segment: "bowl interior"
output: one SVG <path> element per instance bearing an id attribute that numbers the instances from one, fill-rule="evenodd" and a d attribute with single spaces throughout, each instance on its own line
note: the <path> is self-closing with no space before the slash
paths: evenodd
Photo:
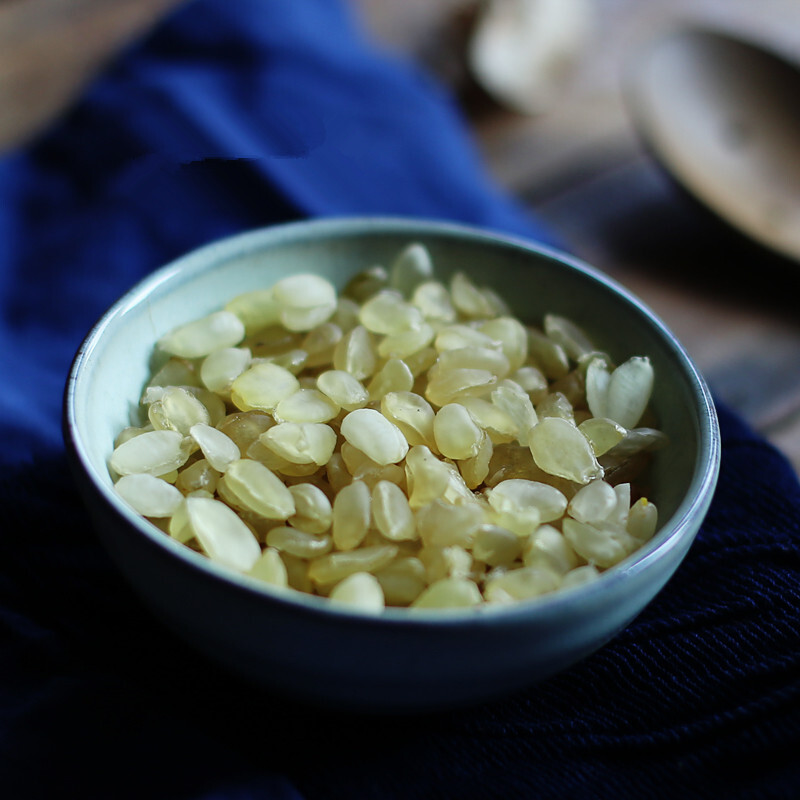
<path id="1" fill-rule="evenodd" d="M 671 443 L 655 457 L 649 477 L 649 496 L 659 507 L 660 534 L 628 560 L 638 561 L 654 550 L 677 524 L 697 511 L 699 496 L 705 511 L 716 474 L 718 451 L 715 414 L 706 386 L 674 336 L 633 296 L 603 275 L 558 253 L 532 247 L 529 243 L 455 225 L 405 220 L 350 219 L 296 223 L 244 234 L 205 247 L 152 274 L 114 305 L 89 335 L 74 364 L 68 394 L 67 419 L 76 453 L 97 489 L 130 520 L 170 548 L 176 544 L 134 516 L 114 494 L 107 466 L 115 435 L 137 418 L 138 398 L 151 373 L 154 342 L 168 330 L 215 310 L 238 293 L 268 286 L 287 274 L 311 271 L 325 276 L 341 288 L 354 273 L 376 264 L 388 264 L 399 250 L 414 240 L 424 243 L 431 253 L 438 277 L 446 278 L 456 270 L 466 271 L 476 282 L 492 286 L 523 320 L 538 323 L 546 312 L 561 313 L 582 325 L 598 345 L 620 362 L 633 355 L 649 355 L 655 368 L 654 410 Z"/>

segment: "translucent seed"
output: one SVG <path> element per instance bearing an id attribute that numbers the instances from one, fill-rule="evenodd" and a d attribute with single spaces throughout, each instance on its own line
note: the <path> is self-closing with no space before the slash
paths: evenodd
<path id="1" fill-rule="evenodd" d="M 225 305 L 225 310 L 234 314 L 242 321 L 248 336 L 269 326 L 275 325 L 280 321 L 279 304 L 273 293 L 272 289 L 261 289 L 241 294 L 235 297 Z"/>
<path id="2" fill-rule="evenodd" d="M 217 500 L 200 497 L 188 497 L 185 502 L 189 525 L 203 549 L 211 559 L 243 572 L 249 571 L 261 555 L 261 549 L 252 531 L 228 506 Z"/>
<path id="3" fill-rule="evenodd" d="M 200 379 L 193 362 L 180 358 L 170 358 L 164 364 L 150 379 L 148 383 L 148 387 L 187 386 L 191 385 L 196 386 L 200 386 Z"/>
<path id="4" fill-rule="evenodd" d="M 421 376 L 434 365 L 437 359 L 437 355 L 436 350 L 432 347 L 425 347 L 425 348 L 403 358 L 404 361 L 411 371 L 415 378 Z"/>
<path id="5" fill-rule="evenodd" d="M 401 461 L 408 451 L 408 443 L 400 429 L 387 419 L 377 410 L 365 408 L 354 410 L 345 416 L 341 425 L 341 434 L 352 445 L 363 452 L 376 463 L 384 465 Z"/>
<path id="6" fill-rule="evenodd" d="M 595 418 L 608 418 L 608 389 L 610 381 L 610 371 L 604 358 L 595 358 L 590 361 L 586 370 L 586 398 L 589 409 Z"/>
<path id="7" fill-rule="evenodd" d="M 428 504 L 442 497 L 450 485 L 450 471 L 445 463 L 434 456 L 427 447 L 422 445 L 411 447 L 407 454 L 405 464 L 410 506 L 415 509 Z"/>
<path id="8" fill-rule="evenodd" d="M 405 557 L 396 559 L 382 569 L 376 572 L 375 576 L 379 582 L 383 591 L 386 604 L 396 606 L 406 606 L 416 599 L 426 586 L 426 570 L 424 564 L 417 557 Z"/>
<path id="9" fill-rule="evenodd" d="M 501 350 L 500 343 L 474 328 L 464 324 L 452 324 L 441 328 L 436 335 L 434 342 L 435 349 L 441 353 L 448 350 L 478 348 Z"/>
<path id="10" fill-rule="evenodd" d="M 656 530 L 658 518 L 656 506 L 645 498 L 640 498 L 630 509 L 627 522 L 627 530 L 630 535 L 640 542 L 648 541 L 654 534 Z"/>
<path id="11" fill-rule="evenodd" d="M 511 372 L 520 369 L 526 361 L 528 353 L 528 337 L 526 329 L 519 320 L 508 316 L 502 316 L 483 323 L 479 326 L 478 330 L 501 344 L 502 351 L 506 358 Z"/>
<path id="12" fill-rule="evenodd" d="M 625 437 L 626 431 L 622 426 L 610 419 L 592 417 L 581 423 L 578 428 L 589 441 L 596 456 L 601 456 L 619 443 Z"/>
<path id="13" fill-rule="evenodd" d="M 361 323 L 368 330 L 374 333 L 387 335 L 396 334 L 420 327 L 423 321 L 421 312 L 414 306 L 404 301 L 402 295 L 394 290 L 383 290 L 370 298 L 362 305 L 359 317 Z"/>
<path id="14" fill-rule="evenodd" d="M 341 603 L 358 610 L 372 613 L 379 612 L 385 607 L 384 593 L 381 585 L 374 576 L 366 572 L 358 572 L 350 575 L 335 586 L 330 592 L 329 599 L 336 603 Z"/>
<path id="15" fill-rule="evenodd" d="M 121 444 L 113 451 L 110 461 L 111 468 L 121 476 L 134 473 L 148 473 L 152 475 L 159 476 L 178 468 L 185 463 L 192 447 L 179 432 L 168 430 L 154 430 L 139 435 Z"/>
<path id="16" fill-rule="evenodd" d="M 204 359 L 200 369 L 200 377 L 205 387 L 211 391 L 219 394 L 228 395 L 233 381 L 249 366 L 252 356 L 249 348 L 232 348 L 220 348 L 209 355 Z"/>
<path id="17" fill-rule="evenodd" d="M 450 287 L 453 304 L 460 313 L 471 318 L 489 318 L 495 315 L 494 307 L 475 285 L 471 279 L 463 272 L 457 272 L 451 277 Z"/>
<path id="18" fill-rule="evenodd" d="M 284 588 L 288 586 L 288 575 L 286 567 L 277 549 L 271 547 L 267 547 L 252 567 L 248 574 L 257 579 L 273 586 Z"/>
<path id="19" fill-rule="evenodd" d="M 270 415 L 253 411 L 247 412 L 235 412 L 227 416 L 215 426 L 233 440 L 241 452 L 245 453 L 253 442 L 257 440 L 260 435 L 275 424 L 274 420 Z"/>
<path id="20" fill-rule="evenodd" d="M 473 490 L 478 488 L 487 478 L 493 452 L 493 442 L 486 431 L 481 431 L 481 437 L 476 454 L 472 457 L 458 462 L 458 467 L 462 477 L 468 488 Z"/>
<path id="21" fill-rule="evenodd" d="M 181 469 L 174 486 L 186 495 L 199 491 L 207 491 L 211 496 L 215 493 L 218 480 L 220 476 L 220 472 L 212 467 L 206 459 L 202 458 Z"/>
<path id="22" fill-rule="evenodd" d="M 356 550 L 341 552 L 334 552 L 313 560 L 309 566 L 308 575 L 315 585 L 324 587 L 337 583 L 353 573 L 364 571 L 373 573 L 385 567 L 394 559 L 398 552 L 398 546 L 386 544 L 360 548 Z"/>
<path id="23" fill-rule="evenodd" d="M 604 568 L 610 567 L 618 563 L 635 549 L 639 544 L 628 532 L 615 529 L 601 528 L 566 517 L 563 521 L 562 528 L 564 535 L 577 554 L 589 562 L 599 567 Z"/>
<path id="24" fill-rule="evenodd" d="M 235 314 L 224 310 L 211 313 L 207 316 L 180 326 L 164 336 L 158 342 L 158 346 L 162 351 L 185 358 L 197 358 L 205 356 L 217 349 L 235 346 L 244 338 L 245 330 L 243 323 Z"/>
<path id="25" fill-rule="evenodd" d="M 548 522 L 560 519 L 563 515 L 567 507 L 567 499 L 563 493 L 553 486 L 537 481 L 521 479 L 509 479 L 501 482 L 486 493 L 491 507 L 499 512 L 519 513 L 531 509 L 535 509 L 541 522 Z"/>
<path id="26" fill-rule="evenodd" d="M 242 410 L 252 410 L 273 411 L 279 402 L 294 393 L 300 388 L 298 380 L 291 372 L 280 366 L 267 362 L 260 362 L 253 365 L 234 380 L 231 389 L 231 395 L 233 403 Z"/>
<path id="27" fill-rule="evenodd" d="M 330 321 L 335 324 L 341 329 L 343 334 L 346 333 L 358 325 L 358 314 L 360 310 L 359 304 L 352 299 L 343 295 L 338 298 L 336 310 Z"/>
<path id="28" fill-rule="evenodd" d="M 427 281 L 418 285 L 414 290 L 411 301 L 421 312 L 425 319 L 432 321 L 449 323 L 456 321 L 457 313 L 452 303 L 448 289 L 442 283 L 435 281 Z"/>
<path id="29" fill-rule="evenodd" d="M 463 347 L 444 350 L 440 353 L 434 374 L 458 368 L 483 369 L 487 370 L 493 374 L 499 379 L 506 377 L 510 369 L 509 360 L 501 350 L 489 347 Z"/>
<path id="30" fill-rule="evenodd" d="M 613 487 L 601 480 L 595 480 L 581 488 L 569 502 L 567 510 L 572 517 L 580 522 L 601 525 L 617 507 L 617 495 Z"/>
<path id="31" fill-rule="evenodd" d="M 534 598 L 555 591 L 561 584 L 561 577 L 548 569 L 539 567 L 525 567 L 508 571 L 488 582 L 485 590 L 486 600 L 490 602 L 508 602 L 509 598 L 514 601 L 519 601 Z"/>
<path id="32" fill-rule="evenodd" d="M 529 444 L 533 458 L 538 467 L 547 473 L 565 478 L 576 483 L 584 484 L 597 477 L 602 477 L 603 471 L 598 462 L 586 437 L 572 424 L 566 420 L 556 417 L 541 419 L 530 431 Z"/>
<path id="33" fill-rule="evenodd" d="M 560 575 L 564 575 L 577 566 L 579 562 L 577 555 L 560 531 L 551 525 L 543 524 L 524 542 L 522 558 L 525 566 L 533 566 L 544 567 Z"/>
<path id="34" fill-rule="evenodd" d="M 424 398 L 417 394 L 409 391 L 392 391 L 384 395 L 381 399 L 381 413 L 390 421 L 400 429 L 410 445 L 425 445 L 429 447 L 434 446 L 434 435 L 433 426 L 435 413 L 432 407 Z"/>
<path id="35" fill-rule="evenodd" d="M 647 357 L 633 357 L 622 364 L 612 372 L 608 386 L 607 401 L 607 416 L 625 428 L 634 428 L 639 421 L 647 406 L 653 389 L 654 375 L 652 365 Z"/>
<path id="36" fill-rule="evenodd" d="M 326 322 L 311 329 L 301 342 L 300 348 L 308 354 L 304 365 L 310 368 L 331 364 L 333 360 L 333 354 L 335 347 L 344 335 L 341 326 L 332 322 Z"/>
<path id="37" fill-rule="evenodd" d="M 590 583 L 597 579 L 600 574 L 599 570 L 592 564 L 588 564 L 577 567 L 564 575 L 561 588 L 566 589 Z"/>
<path id="38" fill-rule="evenodd" d="M 575 422 L 575 416 L 573 406 L 565 395 L 559 392 L 552 391 L 543 398 L 537 406 L 536 411 L 538 417 L 558 417 L 573 423 Z"/>
<path id="39" fill-rule="evenodd" d="M 320 423 L 306 423 L 284 422 L 273 426 L 259 437 L 259 442 L 284 459 L 294 464 L 315 464 L 320 467 L 328 462 L 336 446 L 336 433 L 330 426 Z"/>
<path id="40" fill-rule="evenodd" d="M 229 466 L 241 456 L 239 449 L 233 441 L 225 434 L 217 429 L 205 424 L 197 424 L 192 426 L 189 432 L 191 436 L 198 445 L 206 458 L 213 468 L 220 472 L 225 472 Z"/>
<path id="41" fill-rule="evenodd" d="M 479 426 L 475 424 L 469 412 L 462 404 L 452 403 L 441 407 L 434 417 L 433 430 L 437 447 L 441 454 L 448 458 L 455 459 L 467 459 L 476 455 L 481 441 L 483 432 Z"/>
<path id="42" fill-rule="evenodd" d="M 225 484 L 241 506 L 269 519 L 287 519 L 295 513 L 294 499 L 285 484 L 269 469 L 259 462 L 248 459 L 242 459 L 230 465 L 227 471 L 220 480 L 220 485 Z"/>
<path id="43" fill-rule="evenodd" d="M 330 282 L 320 276 L 312 274 L 295 274 L 282 279 L 274 285 L 272 291 L 279 308 L 280 323 L 290 331 L 308 331 L 328 320 L 336 309 L 337 301 L 335 288 Z"/>
<path id="44" fill-rule="evenodd" d="M 411 297 L 416 287 L 422 283 L 431 279 L 433 275 L 433 264 L 429 253 L 426 247 L 419 243 L 412 243 L 400 251 L 390 267 L 389 274 L 389 282 L 391 287 L 400 292 L 403 297 Z"/>
<path id="45" fill-rule="evenodd" d="M 324 533 L 330 529 L 333 517 L 332 506 L 328 497 L 320 488 L 310 483 L 300 483 L 288 487 L 294 500 L 295 506 L 295 514 L 288 518 L 287 523 L 310 533 Z"/>
<path id="46" fill-rule="evenodd" d="M 561 378 L 567 374 L 570 369 L 569 360 L 563 348 L 543 333 L 533 328 L 528 328 L 528 346 L 529 354 L 537 367 L 541 369 L 547 378 L 554 380 Z"/>
<path id="47" fill-rule="evenodd" d="M 423 543 L 427 547 L 445 547 L 455 545 L 465 548 L 470 548 L 477 530 L 486 520 L 484 511 L 478 503 L 455 505 L 437 499 L 415 511 L 416 525 Z"/>
<path id="48" fill-rule="evenodd" d="M 411 603 L 411 607 L 424 609 L 431 608 L 460 608 L 471 607 L 481 604 L 483 600 L 480 591 L 474 582 L 466 578 L 448 577 L 434 582 L 429 586 Z"/>
<path id="49" fill-rule="evenodd" d="M 476 530 L 472 552 L 475 558 L 491 566 L 509 565 L 520 556 L 522 549 L 522 542 L 516 534 L 504 528 L 490 524 L 483 524 Z"/>
<path id="50" fill-rule="evenodd" d="M 371 518 L 371 494 L 367 485 L 362 481 L 354 481 L 350 484 L 342 488 L 335 497 L 333 503 L 332 534 L 334 543 L 339 550 L 352 550 L 361 544 L 369 529 Z"/>
<path id="51" fill-rule="evenodd" d="M 322 392 L 316 389 L 301 388 L 296 392 L 280 401 L 274 411 L 274 417 L 277 422 L 313 423 L 325 423 L 335 418 L 339 414 L 340 407 Z"/>
<path id="52" fill-rule="evenodd" d="M 345 411 L 351 411 L 365 406 L 369 400 L 369 394 L 361 382 L 348 372 L 340 370 L 329 370 L 317 376 L 317 388 Z"/>
<path id="53" fill-rule="evenodd" d="M 472 554 L 462 547 L 457 545 L 442 547 L 425 547 L 418 551 L 418 556 L 425 565 L 427 580 L 430 584 L 447 577 L 465 578 L 474 579 L 473 568 L 474 564 Z"/>
<path id="54" fill-rule="evenodd" d="M 360 272 L 353 277 L 348 283 L 342 293 L 357 302 L 362 303 L 375 294 L 388 287 L 389 276 L 387 271 L 384 267 L 377 265 Z"/>
<path id="55" fill-rule="evenodd" d="M 430 380 L 424 395 L 434 406 L 442 406 L 468 396 L 481 396 L 487 393 L 497 381 L 497 377 L 487 370 L 461 368 L 441 372 Z"/>
<path id="56" fill-rule="evenodd" d="M 464 406 L 478 425 L 487 432 L 493 443 L 497 444 L 510 442 L 516 440 L 517 425 L 509 414 L 504 410 L 490 401 L 483 398 L 461 397 L 458 402 Z"/>
<path id="57" fill-rule="evenodd" d="M 190 428 L 195 424 L 201 423 L 208 424 L 211 418 L 207 408 L 189 391 L 181 387 L 166 387 L 161 394 L 160 400 L 150 403 L 148 410 L 148 418 L 155 429 L 160 430 L 174 430 L 184 436 L 188 435 Z"/>
<path id="58" fill-rule="evenodd" d="M 401 359 L 391 357 L 374 376 L 367 386 L 370 401 L 375 402 L 380 401 L 388 392 L 409 392 L 414 385 L 414 377 L 408 367 Z"/>
<path id="59" fill-rule="evenodd" d="M 310 593 L 314 593 L 314 587 L 309 575 L 310 565 L 308 561 L 297 557 L 287 553 L 280 553 L 280 557 L 283 562 L 286 569 L 288 586 L 293 589 L 301 592 Z"/>
<path id="60" fill-rule="evenodd" d="M 432 326 L 423 321 L 418 327 L 385 336 L 378 345 L 377 351 L 379 356 L 383 358 L 400 358 L 405 359 L 427 348 L 434 339 L 435 332 Z"/>
<path id="61" fill-rule="evenodd" d="M 547 336 L 561 346 L 569 357 L 576 361 L 586 354 L 595 350 L 594 345 L 583 330 L 572 321 L 562 316 L 554 314 L 546 314 L 543 321 L 544 330 Z"/>
<path id="62" fill-rule="evenodd" d="M 546 395 L 548 388 L 547 380 L 543 372 L 535 366 L 523 366 L 509 376 L 516 383 L 530 396 L 533 403 L 537 403 Z"/>
<path id="63" fill-rule="evenodd" d="M 143 433 L 154 430 L 152 424 L 148 422 L 143 426 L 133 426 L 124 428 L 117 436 L 114 441 L 114 448 Z"/>
<path id="64" fill-rule="evenodd" d="M 125 475 L 118 480 L 114 487 L 116 491 L 135 511 L 146 517 L 163 518 L 171 516 L 183 500 L 183 496 L 179 490 L 162 479 L 146 473 Z"/>
<path id="65" fill-rule="evenodd" d="M 331 537 L 327 535 L 316 535 L 296 528 L 285 526 L 279 526 L 272 529 L 268 532 L 265 543 L 279 551 L 288 553 L 299 558 L 309 559 L 323 555 L 331 551 L 332 545 Z"/>
<path id="66" fill-rule="evenodd" d="M 374 373 L 377 363 L 377 352 L 369 331 L 362 325 L 358 325 L 346 334 L 335 347 L 333 362 L 335 369 L 347 372 L 359 380 L 363 380 Z"/>
<path id="67" fill-rule="evenodd" d="M 491 402 L 507 414 L 514 424 L 516 431 L 516 439 L 521 444 L 526 444 L 531 431 L 538 421 L 537 413 L 528 394 L 512 381 L 506 381 L 491 391 Z"/>
<path id="68" fill-rule="evenodd" d="M 391 541 L 412 540 L 418 537 L 414 516 L 404 492 L 395 484 L 386 480 L 382 480 L 375 484 L 372 490 L 372 513 L 375 525 L 384 537 Z"/>

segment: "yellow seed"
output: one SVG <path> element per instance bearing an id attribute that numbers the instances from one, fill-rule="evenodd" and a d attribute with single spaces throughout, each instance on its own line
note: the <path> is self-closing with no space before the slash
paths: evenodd
<path id="1" fill-rule="evenodd" d="M 252 410 L 273 411 L 280 401 L 297 391 L 300 387 L 298 380 L 292 373 L 279 365 L 267 362 L 261 362 L 253 365 L 235 379 L 231 387 L 231 396 L 234 403 L 238 408 L 245 411 Z"/>
<path id="2" fill-rule="evenodd" d="M 483 601 L 480 591 L 474 582 L 466 578 L 459 578 L 450 577 L 440 579 L 426 588 L 411 604 L 411 608 L 430 609 L 463 608 L 480 605 Z"/>
<path id="3" fill-rule="evenodd" d="M 408 444 L 400 429 L 391 422 L 378 411 L 373 409 L 364 408 L 355 410 L 345 415 L 341 425 L 341 434 L 352 445 L 363 452 L 376 463 L 384 465 L 399 462 L 405 457 L 408 450 Z"/>
<path id="4" fill-rule="evenodd" d="M 405 494 L 397 485 L 389 481 L 383 480 L 375 484 L 371 494 L 372 502 L 372 512 L 375 525 L 385 538 L 391 541 L 410 540 L 416 539 L 418 535 L 416 528 L 415 519 Z"/>
<path id="5" fill-rule="evenodd" d="M 261 463 L 247 459 L 240 459 L 229 466 L 227 471 L 220 480 L 220 484 L 225 486 L 243 507 L 269 519 L 287 519 L 295 513 L 294 501 L 288 488 L 274 473 Z"/>
<path id="6" fill-rule="evenodd" d="M 381 585 L 375 577 L 367 572 L 356 572 L 345 578 L 332 589 L 329 596 L 330 600 L 358 610 L 372 613 L 379 612 L 385 607 L 384 593 Z"/>
<path id="7" fill-rule="evenodd" d="M 355 481 L 342 488 L 334 499 L 333 506 L 332 529 L 333 542 L 339 550 L 352 550 L 360 545 L 369 530 L 371 519 L 371 494 L 367 485 L 362 481 Z"/>

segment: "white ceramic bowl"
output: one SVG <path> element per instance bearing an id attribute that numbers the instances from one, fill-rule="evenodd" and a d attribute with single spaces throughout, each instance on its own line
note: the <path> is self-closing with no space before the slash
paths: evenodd
<path id="1" fill-rule="evenodd" d="M 278 226 L 239 235 L 204 247 L 151 274 L 110 308 L 88 335 L 75 358 L 66 389 L 64 428 L 75 476 L 101 540 L 140 595 L 164 622 L 199 650 L 260 685 L 310 701 L 358 710 L 430 709 L 480 701 L 521 688 L 565 668 L 602 646 L 648 604 L 677 568 L 693 540 L 710 503 L 718 472 L 719 440 L 715 411 L 706 385 L 676 339 L 652 313 L 619 285 L 575 260 L 527 242 L 453 224 L 401 219 L 331 219 Z M 563 314 L 580 322 L 600 346 L 620 361 L 632 355 L 648 354 L 655 368 L 654 410 L 671 443 L 653 460 L 650 497 L 659 507 L 661 526 L 652 541 L 593 583 L 513 606 L 443 612 L 389 609 L 377 617 L 348 610 L 311 595 L 282 593 L 226 569 L 170 539 L 131 510 L 114 492 L 107 465 L 115 435 L 128 424 L 148 375 L 154 342 L 167 330 L 218 308 L 226 299 L 299 270 L 319 272 L 340 287 L 360 269 L 387 261 L 411 240 L 427 245 L 441 277 L 461 269 L 506 297 L 519 317 L 538 322 L 545 311 Z"/>

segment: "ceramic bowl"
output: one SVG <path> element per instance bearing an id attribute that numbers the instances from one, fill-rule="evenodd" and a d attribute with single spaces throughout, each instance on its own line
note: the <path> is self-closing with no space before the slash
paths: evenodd
<path id="1" fill-rule="evenodd" d="M 114 304 L 89 333 L 74 360 L 65 395 L 65 435 L 76 480 L 102 542 L 141 597 L 168 626 L 203 653 L 262 686 L 310 702 L 354 710 L 405 711 L 449 707 L 482 701 L 525 687 L 571 665 L 595 651 L 629 623 L 663 587 L 687 553 L 710 504 L 718 471 L 719 439 L 715 411 L 706 384 L 675 337 L 640 301 L 601 273 L 561 253 L 487 231 L 432 221 L 369 218 L 320 220 L 281 225 L 238 235 L 201 248 L 151 274 Z M 539 322 L 545 312 L 557 312 L 580 322 L 602 348 L 621 361 L 632 355 L 649 355 L 655 368 L 656 382 L 652 406 L 671 444 L 658 453 L 651 466 L 650 497 L 659 507 L 660 529 L 646 546 L 589 584 L 511 606 L 437 612 L 392 608 L 377 616 L 352 611 L 315 596 L 278 591 L 218 565 L 173 540 L 133 512 L 114 492 L 107 464 L 116 434 L 129 423 L 149 374 L 154 342 L 169 329 L 219 308 L 226 299 L 300 270 L 318 272 L 341 288 L 355 272 L 389 259 L 412 240 L 428 246 L 440 277 L 461 269 L 507 298 L 518 317 Z"/>

